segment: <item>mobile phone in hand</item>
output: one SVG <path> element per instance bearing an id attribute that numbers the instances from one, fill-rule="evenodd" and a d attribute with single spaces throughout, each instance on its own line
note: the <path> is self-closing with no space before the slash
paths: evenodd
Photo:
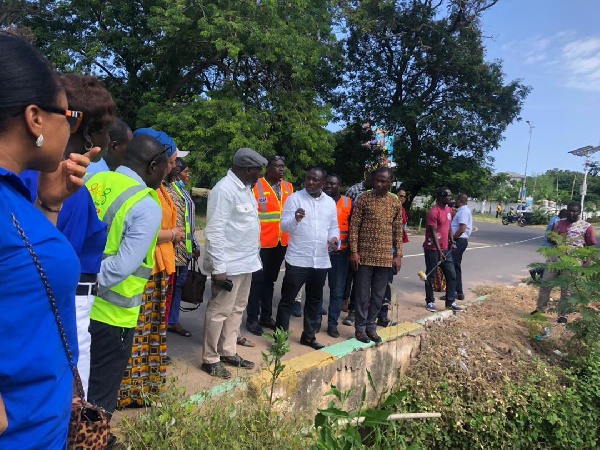
<path id="1" fill-rule="evenodd" d="M 231 292 L 233 288 L 233 284 L 232 280 L 228 279 L 227 279 L 221 284 L 221 288 L 229 292 Z"/>

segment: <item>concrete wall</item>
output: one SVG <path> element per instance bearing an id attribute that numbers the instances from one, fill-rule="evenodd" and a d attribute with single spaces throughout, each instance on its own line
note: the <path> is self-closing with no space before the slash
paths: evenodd
<path id="1" fill-rule="evenodd" d="M 335 397 L 323 395 L 330 389 L 331 383 L 343 391 L 356 388 L 345 407 L 351 409 L 359 404 L 363 386 L 367 386 L 367 402 L 375 401 L 378 395 L 369 385 L 367 370 L 369 370 L 379 393 L 392 386 L 406 369 L 411 359 L 419 353 L 420 348 L 422 325 L 415 323 L 407 322 L 378 331 L 384 342 L 376 345 L 372 343 L 366 344 L 352 339 L 285 361 L 286 367 L 276 383 L 275 397 L 282 400 L 276 404 L 278 409 L 285 410 L 300 409 L 315 413 L 317 408 L 323 408 Z M 270 373 L 264 369 L 262 373 L 250 380 L 251 390 L 256 393 L 261 391 L 270 392 Z"/>

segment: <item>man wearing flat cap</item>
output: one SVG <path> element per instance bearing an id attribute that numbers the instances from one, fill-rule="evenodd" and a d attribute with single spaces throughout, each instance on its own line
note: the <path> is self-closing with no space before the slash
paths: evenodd
<path id="1" fill-rule="evenodd" d="M 246 306 L 253 272 L 262 269 L 259 255 L 260 243 L 260 229 L 257 206 L 252 190 L 267 163 L 266 159 L 250 148 L 240 148 L 235 154 L 232 167 L 210 192 L 207 207 L 207 221 L 203 251 L 202 271 L 211 277 L 211 298 L 208 303 L 205 318 L 204 330 L 202 370 L 213 376 L 226 379 L 232 376 L 223 364 L 246 369 L 254 368 L 254 363 L 246 360 L 238 355 L 236 346 L 238 332 Z"/>

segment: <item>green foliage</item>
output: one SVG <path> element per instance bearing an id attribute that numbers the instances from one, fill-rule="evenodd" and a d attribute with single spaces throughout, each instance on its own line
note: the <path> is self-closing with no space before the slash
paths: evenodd
<path id="1" fill-rule="evenodd" d="M 391 448 L 402 449 L 407 448 L 417 450 L 417 446 L 407 446 L 404 439 L 397 431 L 397 423 L 387 420 L 391 413 L 390 409 L 397 408 L 406 394 L 405 391 L 393 393 L 383 400 L 383 393 L 379 393 L 379 398 L 377 406 L 370 408 L 366 407 L 366 386 L 363 386 L 360 405 L 357 410 L 351 412 L 344 409 L 344 405 L 355 389 L 340 391 L 334 384 L 324 395 L 333 395 L 337 401 L 331 400 L 328 404 L 326 409 L 319 409 L 314 421 L 316 440 L 311 449 L 334 450 L 361 448 Z M 368 369 L 367 374 L 370 387 L 377 393 L 376 386 Z"/>
<path id="2" fill-rule="evenodd" d="M 143 413 L 129 417 L 125 416 L 116 431 L 125 448 L 134 449 L 202 449 L 206 448 L 257 449 L 269 448 L 296 449 L 308 448 L 310 444 L 301 432 L 302 427 L 308 426 L 308 420 L 297 411 L 281 416 L 274 412 L 266 399 L 246 397 L 240 399 L 227 395 L 216 398 L 206 397 L 199 403 L 190 403 L 184 388 L 176 387 L 177 381 L 171 379 L 163 393 L 151 399 L 151 406 Z"/>
<path id="3" fill-rule="evenodd" d="M 345 2 L 343 11 L 348 34 L 346 40 L 347 56 L 344 68 L 344 87 L 337 105 L 346 121 L 361 121 L 368 119 L 394 134 L 394 160 L 398 165 L 396 171 L 407 189 L 414 195 L 447 183 L 453 190 L 475 191 L 489 173 L 486 169 L 490 164 L 489 152 L 498 146 L 505 128 L 517 118 L 529 89 L 518 81 L 505 82 L 500 61 L 486 62 L 479 21 L 482 12 L 497 2 L 481 0 L 432 2 L 428 1 L 405 1 L 370 0 Z"/>
<path id="4" fill-rule="evenodd" d="M 204 187 L 211 187 L 230 166 L 233 152 L 242 146 L 254 147 L 265 155 L 280 154 L 287 158 L 290 178 L 294 181 L 311 165 L 331 163 L 333 140 L 326 126 L 331 116 L 330 107 L 322 99 L 322 94 L 330 90 L 335 83 L 332 69 L 337 63 L 339 53 L 331 27 L 332 9 L 330 1 L 294 0 L 283 2 L 232 2 L 228 0 L 199 1 L 195 0 L 150 0 L 142 2 L 119 0 L 109 2 L 70 0 L 40 2 L 40 7 L 20 21 L 35 34 L 37 43 L 62 71 L 93 72 L 102 77 L 116 100 L 119 115 L 133 127 L 152 126 L 163 129 L 171 134 L 179 148 L 191 151 L 193 181 Z"/>
<path id="5" fill-rule="evenodd" d="M 551 260 L 544 265 L 545 270 L 558 271 L 558 276 L 549 281 L 543 280 L 538 283 L 543 286 L 550 286 L 554 288 L 569 288 L 568 311 L 571 313 L 579 313 L 574 320 L 569 323 L 568 328 L 574 332 L 574 338 L 582 345 L 581 349 L 594 348 L 595 343 L 600 340 L 600 315 L 597 309 L 592 306 L 600 297 L 600 249 L 593 247 L 574 248 L 567 242 L 565 237 L 553 232 L 548 232 L 548 239 L 558 244 L 554 247 L 541 247 L 538 251 Z"/>
<path id="6" fill-rule="evenodd" d="M 406 380 L 404 386 L 407 391 L 404 407 L 411 411 L 433 410 L 442 412 L 443 421 L 403 421 L 400 430 L 410 442 L 417 443 L 424 448 L 454 448 L 459 449 L 482 448 L 526 448 L 530 449 L 561 448 L 591 448 L 597 446 L 598 418 L 599 408 L 590 408 L 582 395 L 583 380 L 574 377 L 567 371 L 549 366 L 541 361 L 536 361 L 531 364 L 520 364 L 519 370 L 523 371 L 523 380 L 515 384 L 505 377 L 501 382 L 489 385 L 481 392 L 469 389 L 452 378 L 452 374 L 426 373 L 414 380 Z M 422 385 L 424 376 L 431 377 L 426 387 Z"/>
<path id="7" fill-rule="evenodd" d="M 371 146 L 367 143 L 372 139 L 372 131 L 370 126 L 364 126 L 359 122 L 355 122 L 350 124 L 344 129 L 334 134 L 335 144 L 333 156 L 333 163 L 325 167 L 328 172 L 341 175 L 343 184 L 348 187 L 365 179 L 367 168 L 375 166 L 376 162 L 380 162 L 387 153 L 378 146 Z"/>
<path id="8" fill-rule="evenodd" d="M 272 405 L 274 400 L 273 400 L 275 385 L 278 378 L 284 370 L 285 366 L 281 361 L 284 355 L 290 351 L 290 345 L 288 338 L 292 331 L 285 331 L 281 328 L 277 327 L 272 333 L 266 333 L 262 335 L 273 341 L 270 347 L 267 348 L 267 352 L 261 352 L 262 359 L 271 375 L 271 380 L 269 396 L 269 401 Z"/>
<path id="9" fill-rule="evenodd" d="M 528 177 L 527 182 L 527 192 L 533 195 L 534 201 L 545 199 L 556 201 L 564 205 L 571 201 L 581 202 L 580 186 L 583 181 L 584 174 L 580 172 L 555 168 L 547 171 L 541 175 Z M 590 174 L 587 179 L 588 188 L 586 198 L 590 203 L 596 205 L 600 204 L 600 176 L 596 175 Z M 586 206 L 586 210 L 591 210 L 596 209 Z"/>
<path id="10" fill-rule="evenodd" d="M 542 209 L 538 207 L 533 207 L 530 213 L 527 218 L 527 223 L 530 224 L 546 225 L 553 214 L 551 214 Z"/>

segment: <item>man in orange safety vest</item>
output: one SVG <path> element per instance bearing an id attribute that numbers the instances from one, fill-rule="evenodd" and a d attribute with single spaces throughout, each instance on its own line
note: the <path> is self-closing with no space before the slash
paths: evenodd
<path id="1" fill-rule="evenodd" d="M 336 338 L 340 335 L 337 327 L 339 317 L 341 313 L 345 283 L 349 265 L 348 256 L 348 225 L 352 204 L 351 198 L 341 195 L 340 191 L 341 183 L 341 176 L 332 174 L 327 177 L 325 184 L 324 192 L 336 202 L 338 226 L 340 234 L 339 247 L 336 249 L 330 249 L 329 255 L 331 263 L 331 267 L 328 271 L 328 281 L 330 293 L 328 312 L 328 327 L 327 331 L 330 336 Z"/>
<path id="2" fill-rule="evenodd" d="M 260 240 L 261 248 L 260 253 L 263 269 L 253 274 L 247 308 L 247 314 L 246 327 L 249 332 L 259 336 L 263 334 L 263 327 L 275 329 L 275 322 L 272 317 L 274 284 L 277 280 L 280 269 L 285 256 L 289 234 L 281 232 L 280 225 L 281 211 L 286 200 L 294 191 L 291 183 L 283 180 L 285 165 L 284 157 L 278 156 L 272 156 L 267 158 L 267 164 L 265 176 L 259 179 L 253 188 L 253 192 L 256 198 L 261 229 Z"/>

